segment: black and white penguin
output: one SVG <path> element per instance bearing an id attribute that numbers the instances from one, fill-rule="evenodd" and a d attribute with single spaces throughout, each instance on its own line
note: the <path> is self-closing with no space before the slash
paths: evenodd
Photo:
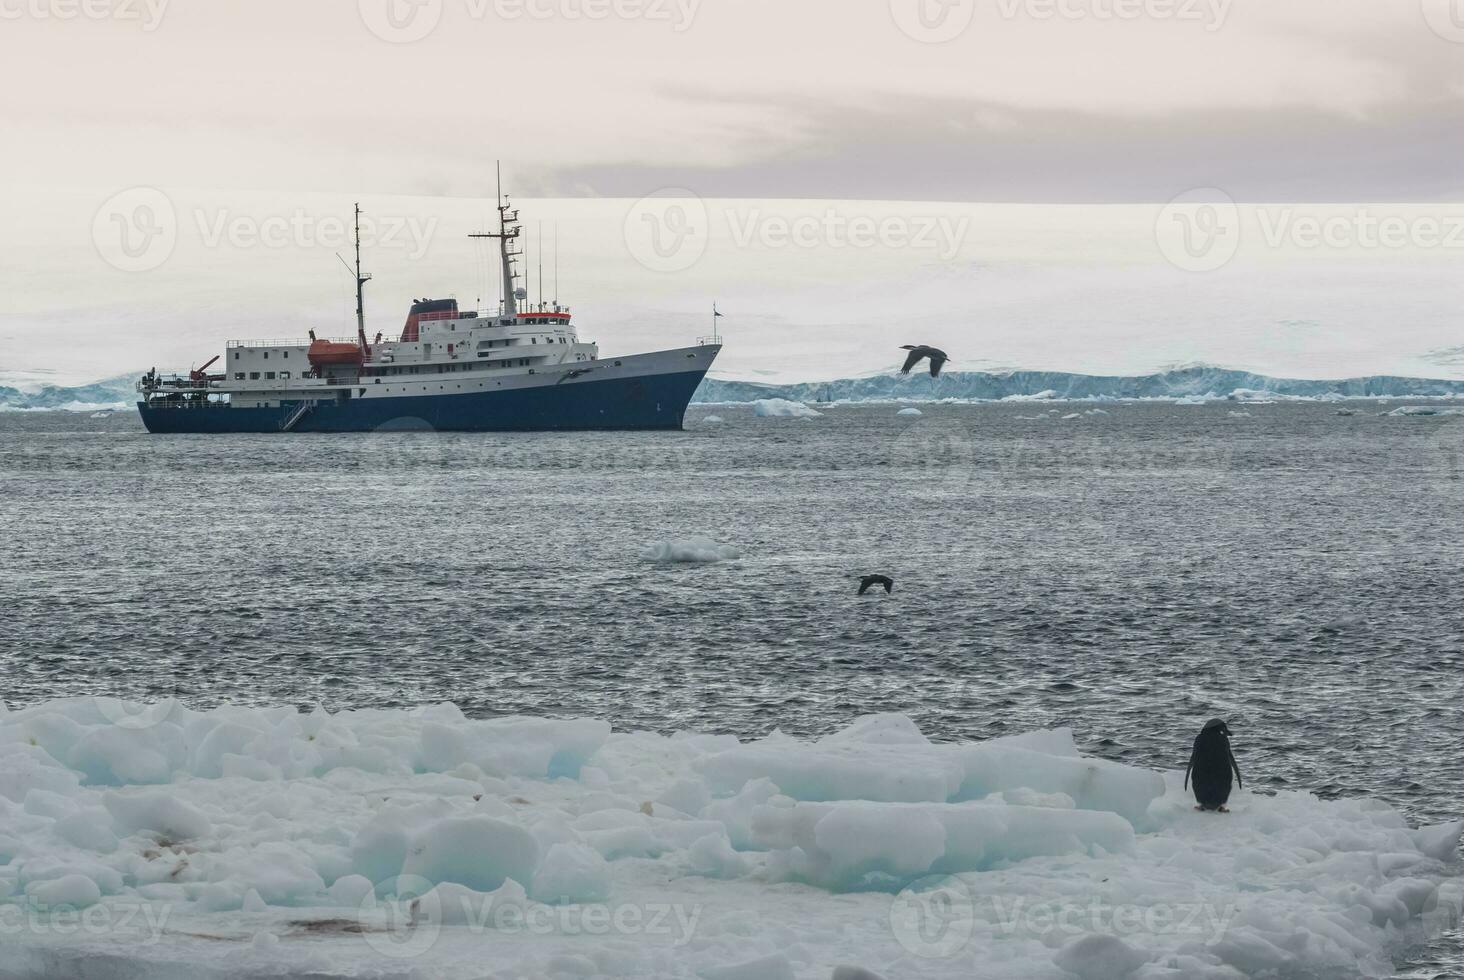
<path id="1" fill-rule="evenodd" d="M 1229 740 L 1231 733 L 1225 720 L 1211 719 L 1196 738 L 1186 771 L 1185 788 L 1193 778 L 1195 796 L 1200 810 L 1228 812 L 1226 805 L 1232 790 L 1232 771 L 1239 786 L 1244 787 L 1239 769 L 1232 753 Z"/>

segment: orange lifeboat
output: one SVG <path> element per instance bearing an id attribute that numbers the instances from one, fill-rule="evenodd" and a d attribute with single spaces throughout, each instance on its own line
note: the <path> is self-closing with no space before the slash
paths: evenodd
<path id="1" fill-rule="evenodd" d="M 308 352 L 308 360 L 315 369 L 331 366 L 342 366 L 346 365 L 360 367 L 364 360 L 362 348 L 357 343 L 335 342 L 316 340 L 311 343 Z"/>

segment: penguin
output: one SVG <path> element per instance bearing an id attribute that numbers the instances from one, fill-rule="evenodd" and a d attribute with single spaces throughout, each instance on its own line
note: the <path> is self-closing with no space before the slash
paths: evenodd
<path id="1" fill-rule="evenodd" d="M 1229 740 L 1231 733 L 1226 722 L 1221 719 L 1211 719 L 1195 739 L 1185 778 L 1185 789 L 1193 776 L 1195 795 L 1198 803 L 1197 810 L 1208 811 L 1229 812 L 1226 805 L 1232 790 L 1231 776 L 1233 771 L 1237 784 L 1243 788 L 1240 771 L 1232 753 Z"/>

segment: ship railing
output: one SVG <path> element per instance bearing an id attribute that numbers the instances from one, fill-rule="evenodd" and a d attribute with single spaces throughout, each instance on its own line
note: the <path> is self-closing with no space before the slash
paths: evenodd
<path id="1" fill-rule="evenodd" d="M 722 345 L 722 338 L 718 335 L 714 335 L 698 337 L 697 342 L 698 346 L 718 345 Z"/>
<path id="2" fill-rule="evenodd" d="M 309 338 L 297 338 L 284 339 L 244 340 L 230 340 L 226 342 L 227 348 L 242 348 L 289 347 L 308 348 L 312 342 Z M 317 337 L 316 340 L 322 340 L 332 343 L 344 343 L 357 344 L 360 340 L 356 335 L 346 337 Z"/>

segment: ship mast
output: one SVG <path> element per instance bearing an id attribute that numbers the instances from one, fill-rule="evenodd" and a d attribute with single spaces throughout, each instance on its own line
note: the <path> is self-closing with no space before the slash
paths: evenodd
<path id="1" fill-rule="evenodd" d="M 360 223 L 361 210 L 358 201 L 355 205 L 355 271 L 357 304 L 356 311 L 358 326 L 358 341 L 363 352 L 369 356 L 370 351 L 367 345 L 364 324 L 364 284 L 372 278 L 370 274 L 361 274 L 361 246 Z"/>
<path id="2" fill-rule="evenodd" d="M 474 238 L 496 239 L 500 241 L 502 276 L 502 315 L 506 317 L 517 316 L 517 305 L 514 284 L 517 278 L 513 260 L 522 253 L 512 249 L 511 243 L 520 237 L 519 215 L 502 193 L 501 161 L 498 165 L 498 209 L 500 217 L 500 231 L 496 233 L 479 233 L 468 236 Z"/>

